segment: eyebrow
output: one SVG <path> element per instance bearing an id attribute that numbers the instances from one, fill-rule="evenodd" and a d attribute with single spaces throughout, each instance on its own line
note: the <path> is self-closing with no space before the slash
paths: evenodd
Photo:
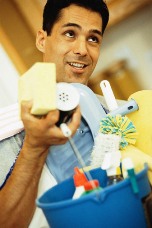
<path id="1" fill-rule="evenodd" d="M 76 27 L 80 29 L 81 29 L 81 26 L 75 23 L 67 23 L 62 26 L 63 27 Z M 102 32 L 100 30 L 94 29 L 92 29 L 88 32 L 90 33 L 94 33 L 99 35 L 102 36 Z"/>

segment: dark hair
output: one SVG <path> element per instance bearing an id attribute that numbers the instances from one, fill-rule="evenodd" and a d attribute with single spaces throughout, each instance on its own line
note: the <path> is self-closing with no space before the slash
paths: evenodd
<path id="1" fill-rule="evenodd" d="M 100 14 L 102 19 L 102 34 L 103 34 L 107 25 L 109 18 L 109 12 L 106 3 L 102 0 L 47 0 L 47 2 L 44 8 L 43 17 L 43 30 L 47 32 L 47 35 L 50 35 L 51 33 L 52 28 L 55 22 L 57 22 L 61 15 L 61 10 L 71 5 L 72 4 L 83 7 L 92 11 L 94 11 Z"/>

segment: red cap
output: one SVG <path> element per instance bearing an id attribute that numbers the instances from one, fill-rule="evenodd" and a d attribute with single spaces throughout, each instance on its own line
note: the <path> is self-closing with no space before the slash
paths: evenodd
<path id="1" fill-rule="evenodd" d="M 88 182 L 88 181 L 84 173 L 81 172 L 78 167 L 75 167 L 74 170 L 75 173 L 73 177 L 74 181 L 75 187 L 83 186 L 84 184 L 84 183 Z"/>
<path id="2" fill-rule="evenodd" d="M 97 180 L 93 180 L 86 182 L 84 185 L 85 190 L 88 191 L 92 190 L 98 187 L 99 187 L 99 181 Z"/>

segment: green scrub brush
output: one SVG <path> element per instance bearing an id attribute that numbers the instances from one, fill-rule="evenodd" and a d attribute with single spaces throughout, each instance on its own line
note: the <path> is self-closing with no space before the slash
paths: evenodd
<path id="1" fill-rule="evenodd" d="M 121 137 L 120 142 L 120 149 L 126 148 L 125 147 L 129 144 L 135 144 L 137 137 L 138 134 L 135 127 L 131 121 L 130 121 L 128 117 L 125 116 L 123 117 L 119 114 L 114 117 L 109 115 L 107 115 L 107 117 L 102 119 L 100 123 L 100 127 L 99 132 L 105 134 L 113 134 L 118 135 Z"/>

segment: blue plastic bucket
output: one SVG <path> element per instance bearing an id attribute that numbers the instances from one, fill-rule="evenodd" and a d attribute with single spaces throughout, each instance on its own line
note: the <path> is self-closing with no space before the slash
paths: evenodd
<path id="1" fill-rule="evenodd" d="M 107 187 L 105 187 L 107 181 L 106 172 L 100 169 L 100 168 L 92 170 L 91 173 L 93 179 L 98 179 L 103 189 L 97 192 L 99 193 L 91 193 L 86 195 L 78 199 L 73 200 L 72 197 L 75 190 L 74 184 L 72 178 L 65 181 L 57 185 L 50 189 L 41 196 L 36 202 L 38 207 L 42 209 L 51 228 L 101 228 L 147 228 L 145 215 L 142 203 L 142 198 L 146 197 L 150 193 L 151 189 L 147 175 L 147 165 L 143 170 L 136 175 L 136 179 L 138 184 L 139 189 L 139 193 L 134 194 L 130 181 L 128 178 L 114 185 Z"/>

